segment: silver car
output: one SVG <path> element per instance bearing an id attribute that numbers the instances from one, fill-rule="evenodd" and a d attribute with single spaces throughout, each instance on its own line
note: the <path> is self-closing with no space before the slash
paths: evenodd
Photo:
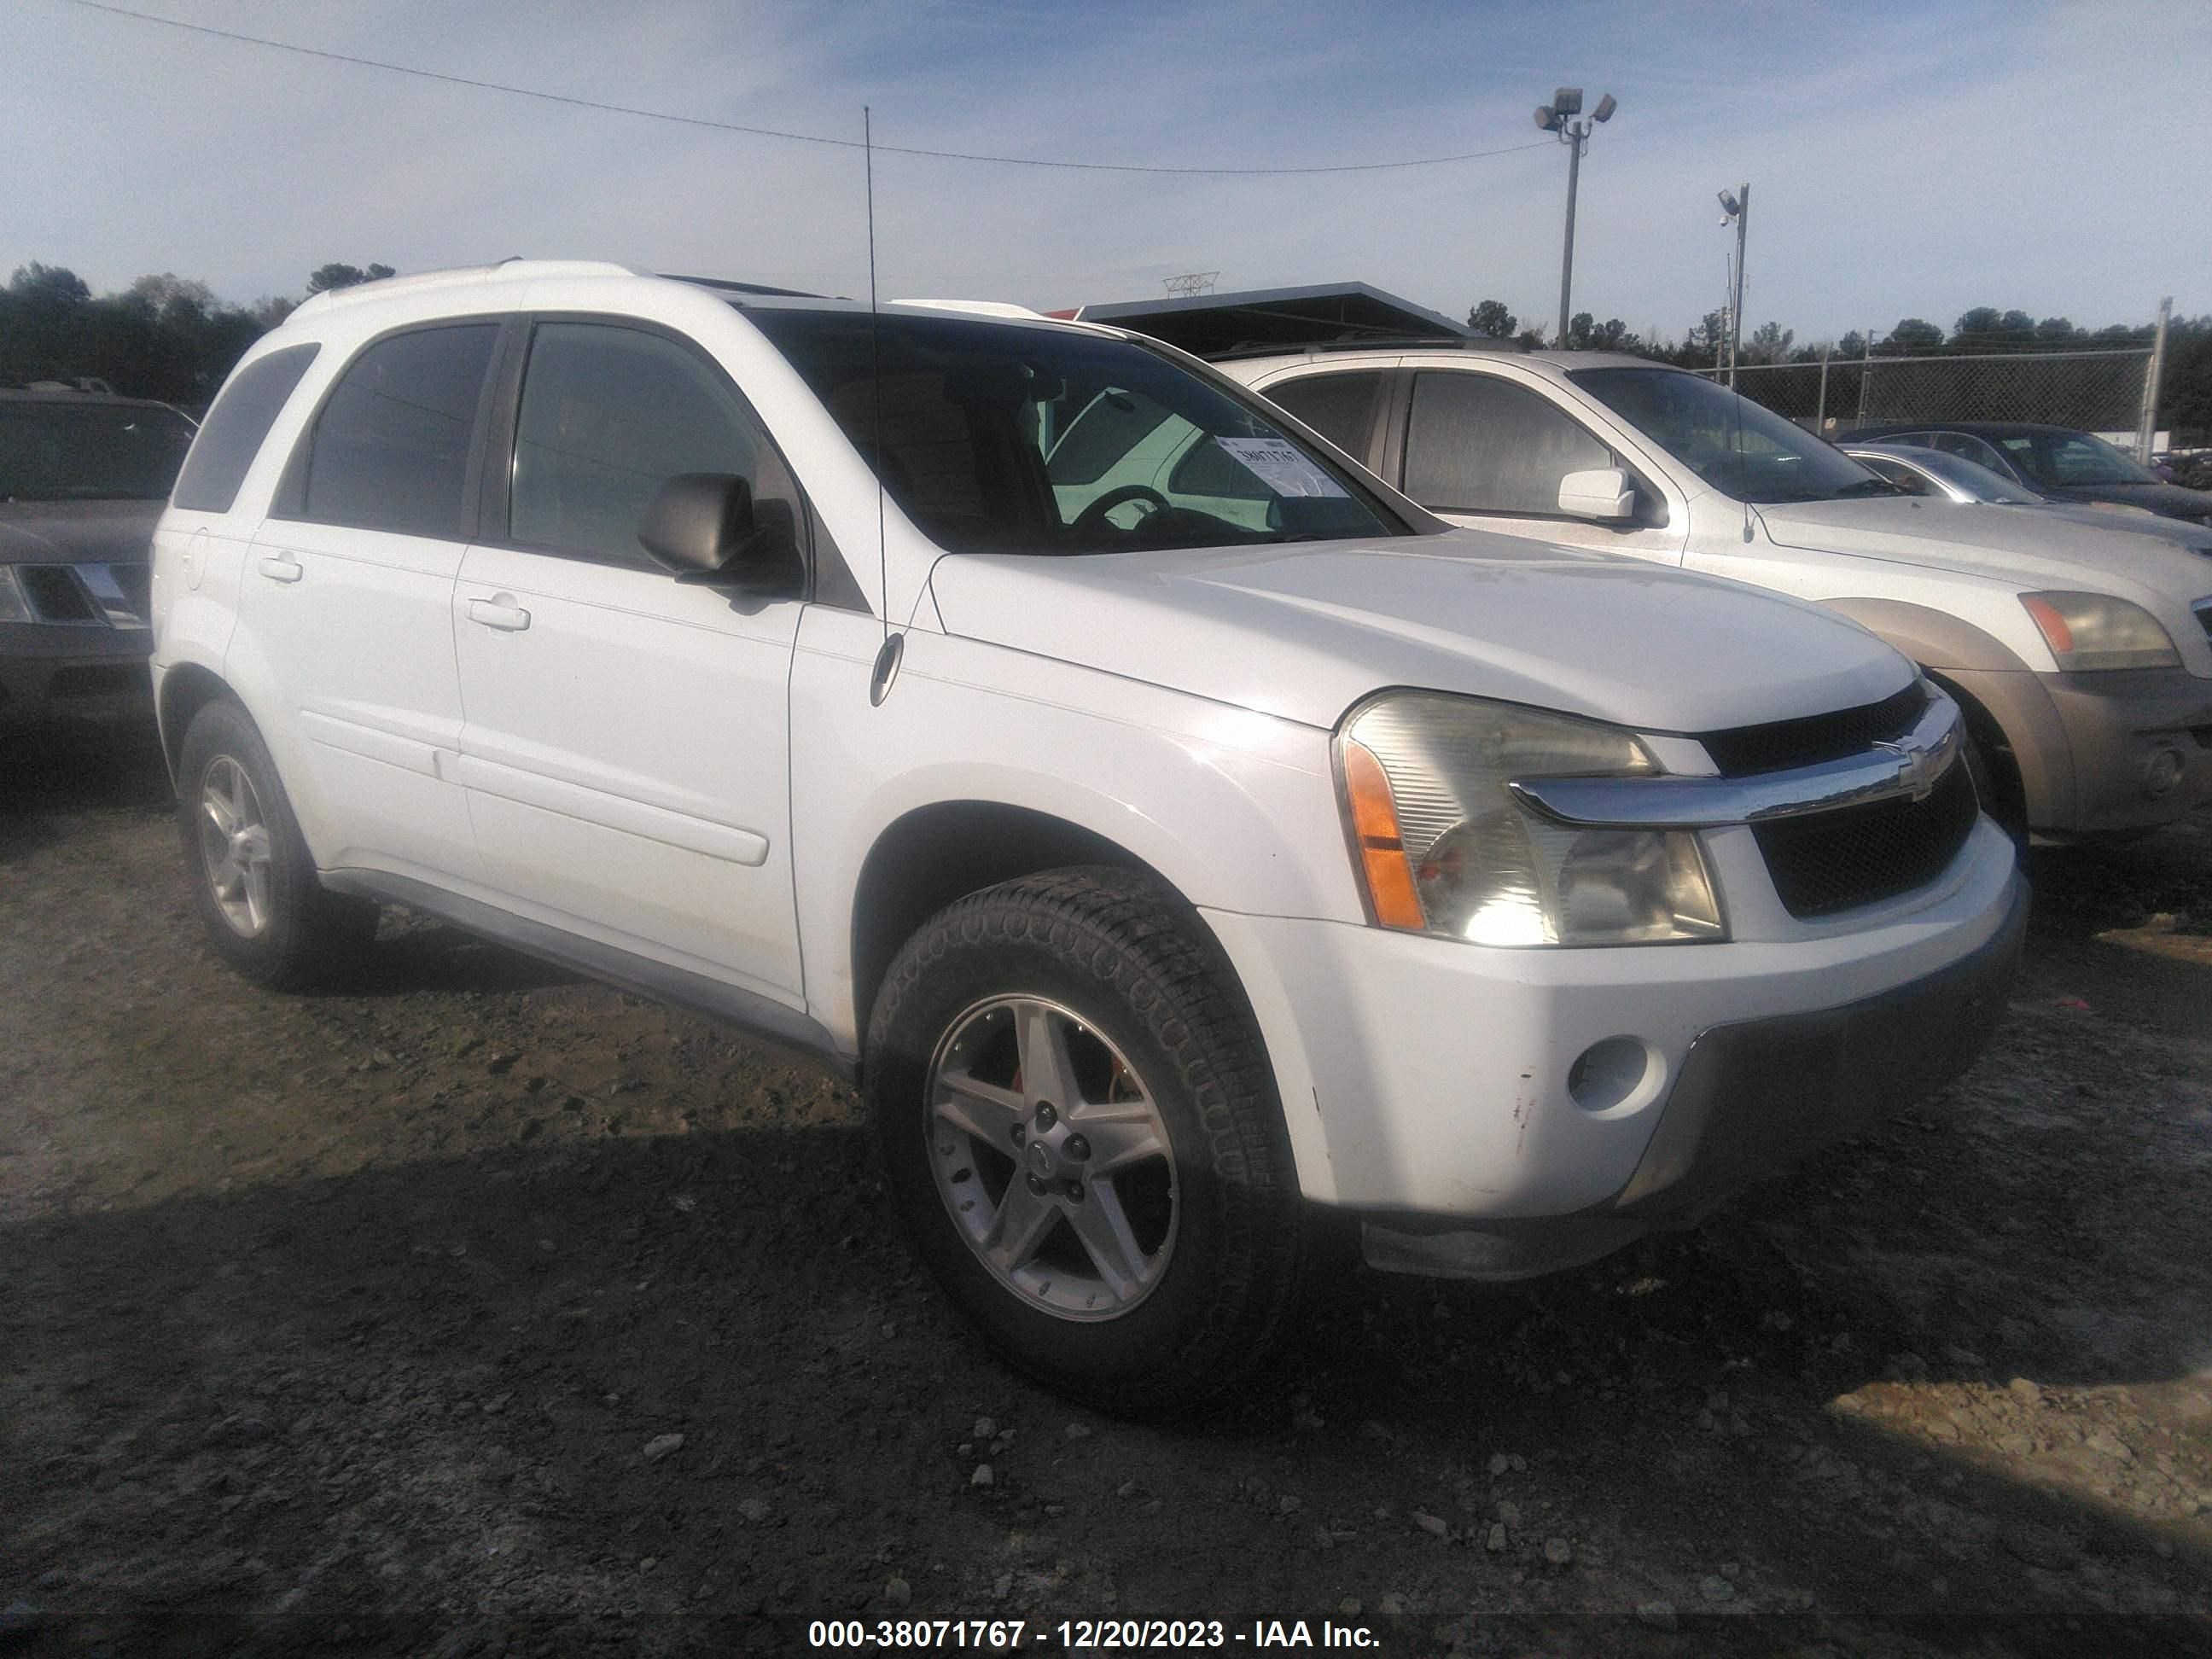
<path id="1" fill-rule="evenodd" d="M 2181 520 L 2160 516 L 2145 509 L 2108 504 L 2089 504 L 2054 499 L 1964 457 L 1921 446 L 1896 442 L 1844 442 L 1844 452 L 1911 494 L 1938 496 L 1955 502 L 2029 508 L 2054 517 L 2152 537 L 2212 557 L 2212 529 Z"/>

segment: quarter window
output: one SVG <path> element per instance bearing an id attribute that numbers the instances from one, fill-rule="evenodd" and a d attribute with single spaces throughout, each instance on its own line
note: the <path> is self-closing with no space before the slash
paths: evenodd
<path id="1" fill-rule="evenodd" d="M 306 343 L 271 352 L 240 372 L 222 390 L 191 448 L 175 486 L 173 501 L 179 508 L 221 514 L 230 510 L 247 471 L 279 414 L 320 349 L 316 343 Z"/>
<path id="2" fill-rule="evenodd" d="M 457 539 L 462 532 L 468 464 L 475 420 L 499 326 L 488 323 L 414 330 L 369 345 L 349 367 L 318 417 L 308 451 L 301 509 L 307 519 L 361 528 Z"/>
<path id="3" fill-rule="evenodd" d="M 1263 394 L 1356 459 L 1371 465 L 1369 452 L 1375 411 L 1384 386 L 1384 376 L 1380 371 L 1354 371 L 1313 375 L 1267 387 Z"/>
<path id="4" fill-rule="evenodd" d="M 1474 373 L 1423 373 L 1415 377 L 1406 471 L 1406 492 L 1425 505 L 1445 510 L 1558 517 L 1559 482 L 1567 473 L 1615 466 L 1613 453 L 1545 398 L 1495 375 Z"/>
<path id="5" fill-rule="evenodd" d="M 678 474 L 707 472 L 742 476 L 761 494 L 763 453 L 769 459 L 769 495 L 792 494 L 733 386 L 691 349 L 642 330 L 592 324 L 547 323 L 535 330 L 520 405 L 509 520 L 509 535 L 517 544 L 623 562 L 647 563 L 636 534 L 645 510 L 664 482 Z"/>

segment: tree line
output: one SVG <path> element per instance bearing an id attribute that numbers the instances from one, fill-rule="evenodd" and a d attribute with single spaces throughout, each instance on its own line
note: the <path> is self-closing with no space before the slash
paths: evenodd
<path id="1" fill-rule="evenodd" d="M 73 270 L 34 262 L 16 269 L 0 295 L 0 386 L 26 386 L 39 382 L 103 383 L 114 392 L 197 408 L 210 403 L 234 364 L 259 336 L 282 321 L 300 301 L 289 297 L 264 297 L 244 307 L 222 303 L 205 283 L 167 273 L 143 275 L 122 290 L 96 296 Z M 308 275 L 307 295 L 394 275 L 389 265 L 331 263 Z"/>
<path id="2" fill-rule="evenodd" d="M 96 296 L 73 270 L 33 262 L 15 270 L 0 296 L 0 386 L 99 381 L 120 392 L 197 408 L 210 403 L 229 370 L 257 337 L 282 321 L 300 301 L 289 296 L 264 297 L 244 307 L 221 302 L 204 283 L 166 272 L 143 276 L 122 290 Z M 2153 340 L 2153 325 L 2117 324 L 2090 331 L 2063 317 L 2035 318 L 2027 311 L 1978 306 L 1962 313 L 1948 331 L 1923 319 L 1908 316 L 1879 337 L 1855 330 L 1832 343 L 1797 344 L 1796 332 L 1771 319 L 1749 331 L 1741 343 L 1740 362 L 1815 362 L 1826 350 L 1837 359 L 2144 347 Z M 2173 430 L 2176 443 L 2212 441 L 2212 314 L 2172 320 L 2159 421 Z M 1679 339 L 1644 338 L 1616 318 L 1600 322 L 1588 311 L 1571 317 L 1566 343 L 1571 349 L 1615 350 L 1694 369 L 1717 367 L 1727 343 L 1723 313 L 1715 310 L 1697 319 Z M 1538 346 L 1547 343 L 1540 327 L 1525 328 L 1502 301 L 1486 298 L 1470 309 L 1468 325 L 1479 336 Z M 307 275 L 307 295 L 395 275 L 390 265 L 331 263 Z"/>
<path id="3" fill-rule="evenodd" d="M 1948 331 L 1924 319 L 1907 316 L 1882 335 L 1853 330 L 1834 341 L 1796 344 L 1796 332 L 1771 319 L 1746 332 L 1739 347 L 1739 364 L 1817 363 L 1826 354 L 1836 361 L 1942 355 L 1997 355 L 2042 351 L 2138 349 L 2152 345 L 2156 331 L 2154 324 L 2113 324 L 2091 331 L 2061 315 L 2038 319 L 2026 310 L 1983 306 L 1966 310 Z M 2170 319 L 2158 422 L 2172 432 L 2175 445 L 2212 443 L 2212 314 Z M 1706 312 L 1679 338 L 1645 339 L 1615 318 L 1600 323 L 1587 311 L 1570 318 L 1567 349 L 1615 350 L 1689 368 L 1714 368 L 1724 362 L 1728 332 L 1723 312 Z M 1467 325 L 1477 335 L 1539 349 L 1550 343 L 1540 327 L 1525 327 L 1502 301 L 1486 298 L 1470 309 Z"/>

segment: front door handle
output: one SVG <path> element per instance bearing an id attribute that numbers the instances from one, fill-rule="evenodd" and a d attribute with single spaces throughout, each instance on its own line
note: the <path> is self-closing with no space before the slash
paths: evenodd
<path id="1" fill-rule="evenodd" d="M 510 596 L 501 595 L 492 599 L 471 599 L 468 604 L 468 614 L 471 621 L 489 628 L 502 631 L 519 631 L 527 629 L 530 623 L 530 611 L 512 603 Z"/>
<path id="2" fill-rule="evenodd" d="M 258 560 L 258 568 L 264 577 L 283 583 L 297 582 L 304 574 L 304 568 L 289 556 L 264 556 Z"/>

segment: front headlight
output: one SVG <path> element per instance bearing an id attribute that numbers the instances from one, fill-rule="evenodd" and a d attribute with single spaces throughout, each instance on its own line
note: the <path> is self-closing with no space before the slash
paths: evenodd
<path id="1" fill-rule="evenodd" d="M 1357 709 L 1339 733 L 1340 776 L 1370 912 L 1379 925 L 1501 946 L 1591 945 L 1724 939 L 1726 931 L 1698 834 L 1684 830 L 1580 830 L 1549 822 L 1524 811 L 1505 789 L 1509 780 L 1577 775 L 1648 775 L 1662 769 L 1632 734 L 1592 722 L 1441 693 L 1386 693 Z"/>
<path id="2" fill-rule="evenodd" d="M 34 621 L 12 568 L 0 564 L 0 623 Z"/>
<path id="3" fill-rule="evenodd" d="M 2021 594 L 2021 601 L 2041 632 L 2063 672 L 2082 672 L 2178 666 L 2180 659 L 2170 636 L 2150 612 L 2130 602 L 2110 596 L 2071 591 Z"/>

